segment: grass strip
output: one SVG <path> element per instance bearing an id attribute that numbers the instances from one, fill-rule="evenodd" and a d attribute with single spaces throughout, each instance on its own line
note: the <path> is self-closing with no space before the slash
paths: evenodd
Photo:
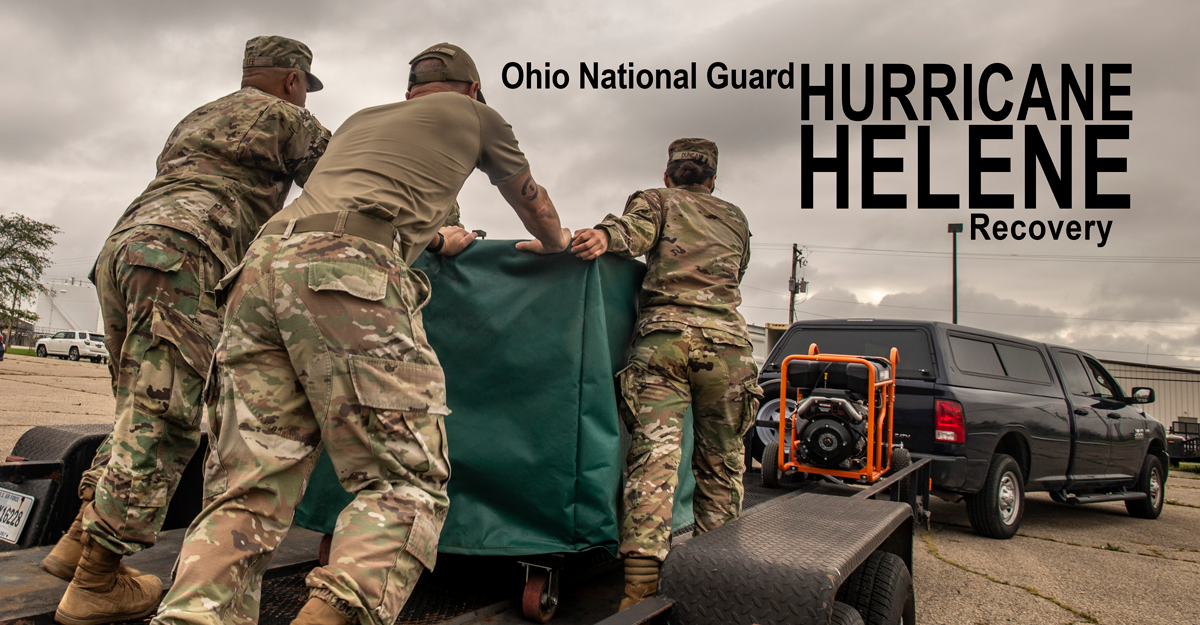
<path id="1" fill-rule="evenodd" d="M 1069 605 L 1054 597 L 1043 593 L 1035 588 L 1020 584 L 1005 581 L 983 572 L 975 570 L 941 555 L 930 534 L 926 532 L 921 536 L 927 547 L 930 554 L 937 559 L 962 570 L 979 576 L 994 583 L 1021 589 L 1034 596 L 1048 601 L 1065 610 L 1083 619 L 1092 624 L 1099 625 L 1100 621 L 1095 617 L 1088 613 Z"/>

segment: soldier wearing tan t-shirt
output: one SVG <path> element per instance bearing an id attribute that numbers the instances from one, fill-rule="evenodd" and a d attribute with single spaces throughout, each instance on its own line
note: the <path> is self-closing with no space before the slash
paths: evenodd
<path id="1" fill-rule="evenodd" d="M 261 577 L 290 523 L 323 444 L 345 489 L 356 497 L 339 515 L 327 565 L 315 569 L 306 577 L 311 596 L 294 623 L 393 623 L 423 570 L 435 567 L 438 537 L 447 509 L 448 452 L 443 419 L 447 413 L 445 377 L 422 327 L 421 311 L 430 294 L 428 278 L 409 266 L 423 252 L 456 255 L 476 237 L 461 228 L 443 225 L 465 180 L 477 168 L 486 173 L 537 240 L 517 244 L 519 249 L 547 253 L 565 250 L 570 239 L 544 189 L 535 183 L 509 124 L 483 101 L 473 61 L 458 47 L 441 43 L 414 57 L 407 101 L 370 108 L 354 114 L 337 130 L 300 196 L 265 226 L 238 271 L 223 280 L 228 312 L 215 355 L 211 385 L 219 395 L 210 417 L 217 440 L 205 469 L 206 506 L 187 531 L 174 584 L 159 611 L 155 623 L 256 622 Z"/>

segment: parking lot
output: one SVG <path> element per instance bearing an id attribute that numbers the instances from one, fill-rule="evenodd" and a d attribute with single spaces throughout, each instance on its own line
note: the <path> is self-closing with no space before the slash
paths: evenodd
<path id="1" fill-rule="evenodd" d="M 1054 503 L 1044 493 L 1030 495 L 1019 535 L 1005 542 L 978 537 L 969 527 L 964 506 L 933 500 L 933 527 L 914 536 L 914 573 L 919 623 L 926 625 L 994 625 L 1002 623 L 1031 623 L 1172 624 L 1197 622 L 1194 593 L 1200 583 L 1200 472 L 1174 470 L 1167 483 L 1167 505 L 1158 521 L 1129 518 L 1121 502 L 1074 507 Z M 35 425 L 110 421 L 113 404 L 106 365 L 11 355 L 0 362 L 0 455 L 7 456 L 22 433 Z"/>

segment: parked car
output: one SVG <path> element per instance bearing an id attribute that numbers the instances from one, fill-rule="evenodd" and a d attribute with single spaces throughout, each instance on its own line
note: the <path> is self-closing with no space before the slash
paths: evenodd
<path id="1" fill-rule="evenodd" d="M 913 458 L 931 457 L 934 493 L 951 501 L 966 500 L 970 522 L 977 533 L 997 538 L 1011 538 L 1020 526 L 1026 491 L 1047 491 L 1059 503 L 1078 504 L 1122 500 L 1133 517 L 1156 519 L 1162 510 L 1168 460 L 1165 428 L 1138 406 L 1154 400 L 1153 389 L 1135 388 L 1127 395 L 1096 358 L 1084 352 L 959 325 L 933 322 L 878 320 L 823 320 L 793 324 L 773 348 L 759 378 L 766 395 L 757 419 L 778 421 L 780 364 L 787 355 L 807 352 L 813 342 L 822 352 L 885 356 L 893 346 L 899 349 L 894 416 L 895 441 L 909 450 Z M 767 441 L 778 439 L 777 429 L 759 426 L 747 438 L 756 459 Z"/>
<path id="2" fill-rule="evenodd" d="M 64 331 L 45 338 L 39 339 L 36 344 L 36 352 L 39 357 L 57 356 L 61 359 L 68 359 L 72 361 L 77 361 L 81 358 L 87 358 L 96 363 L 106 361 L 109 355 L 103 341 L 103 335 L 95 333 L 68 331 Z"/>

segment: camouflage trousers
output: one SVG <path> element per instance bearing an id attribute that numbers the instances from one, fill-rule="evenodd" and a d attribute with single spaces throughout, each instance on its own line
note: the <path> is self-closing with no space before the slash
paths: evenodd
<path id="1" fill-rule="evenodd" d="M 182 474 L 199 445 L 202 410 L 201 395 L 221 320 L 212 294 L 223 267 L 210 250 L 191 235 L 161 226 L 140 226 L 111 236 L 102 247 L 93 278 L 100 302 L 113 391 L 116 400 L 114 429 L 98 449 L 92 468 L 83 475 L 79 491 L 85 507 L 84 528 L 109 550 L 128 555 L 153 545 L 165 519 L 167 507 Z"/>
<path id="2" fill-rule="evenodd" d="M 174 585 L 161 606 L 155 623 L 256 623 L 262 576 L 290 525 L 323 445 L 344 488 L 356 497 L 337 517 L 328 565 L 314 569 L 305 580 L 311 592 L 356 623 L 393 624 L 422 571 L 435 567 L 437 543 L 449 502 L 445 490 L 450 471 L 444 417 L 447 413 L 443 372 L 423 330 L 420 309 L 430 296 L 427 277 L 409 269 L 393 250 L 356 236 L 313 233 L 264 236 L 252 244 L 238 275 L 231 274 L 225 324 L 215 355 L 214 393 L 220 393 L 209 419 L 218 438 L 205 468 L 206 505 L 189 529 L 178 560 Z"/>
<path id="3" fill-rule="evenodd" d="M 693 503 L 696 535 L 711 530 L 739 517 L 743 493 L 744 451 L 742 438 L 753 422 L 762 392 L 756 382 L 757 368 L 746 340 L 718 331 L 672 324 L 640 336 L 635 342 L 630 365 L 619 374 L 619 384 L 627 409 L 621 412 L 632 438 L 627 460 L 628 473 L 624 493 L 624 509 L 619 550 L 622 557 L 644 557 L 664 560 L 669 550 L 674 496 L 681 457 L 682 430 L 687 407 L 693 408 L 694 442 L 692 468 L 696 481 Z"/>

